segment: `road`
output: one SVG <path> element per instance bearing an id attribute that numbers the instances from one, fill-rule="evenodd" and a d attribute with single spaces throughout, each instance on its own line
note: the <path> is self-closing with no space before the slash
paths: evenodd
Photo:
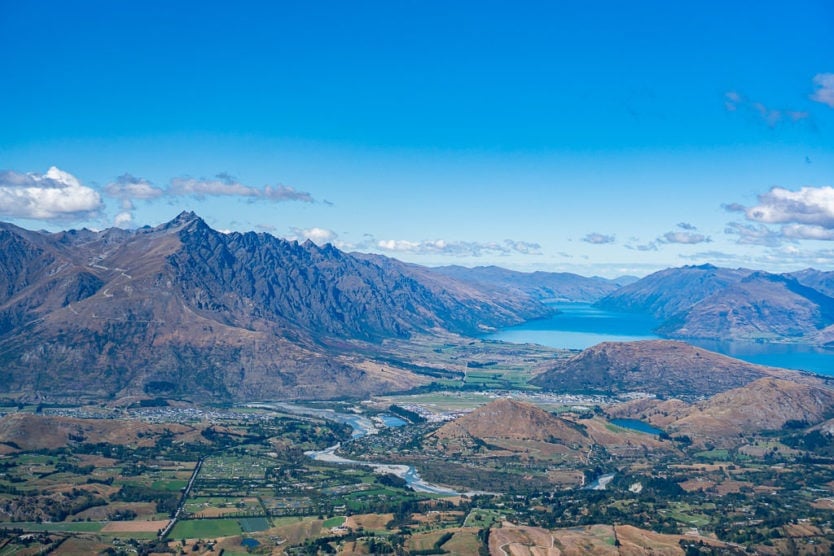
<path id="1" fill-rule="evenodd" d="M 187 485 L 181 496 L 179 503 L 172 518 L 167 525 L 159 534 L 159 539 L 164 539 L 170 532 L 173 528 L 183 512 L 186 501 L 203 463 L 205 457 L 201 457 L 198 461 Z"/>

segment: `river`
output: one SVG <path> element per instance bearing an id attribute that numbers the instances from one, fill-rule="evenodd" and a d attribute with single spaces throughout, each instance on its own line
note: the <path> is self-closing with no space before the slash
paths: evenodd
<path id="1" fill-rule="evenodd" d="M 557 348 L 581 350 L 605 341 L 626 341 L 659 339 L 652 331 L 658 326 L 659 322 L 652 318 L 644 315 L 606 311 L 584 303 L 553 303 L 552 306 L 560 312 L 549 318 L 532 321 L 487 335 L 485 339 L 505 341 L 512 343 L 534 343 Z M 803 344 L 746 342 L 734 341 L 686 340 L 690 344 L 756 364 L 806 371 L 834 377 L 834 351 Z"/>
<path id="2" fill-rule="evenodd" d="M 373 468 L 375 472 L 382 474 L 392 474 L 405 480 L 408 486 L 415 491 L 447 496 L 452 496 L 460 494 L 456 491 L 426 482 L 419 475 L 416 469 L 412 466 L 400 464 L 390 464 L 351 460 L 335 454 L 340 445 L 337 444 L 320 451 L 309 451 L 304 454 L 317 461 L 341 464 L 359 465 Z"/>
<path id="3" fill-rule="evenodd" d="M 429 483 L 421 478 L 417 470 L 413 466 L 352 460 L 343 457 L 335 454 L 341 444 L 337 444 L 322 450 L 305 452 L 305 455 L 317 461 L 341 464 L 358 465 L 373 468 L 375 472 L 392 474 L 405 480 L 407 485 L 416 491 L 445 496 L 453 496 L 461 494 L 457 491 Z M 282 402 L 272 402 L 268 403 L 252 403 L 248 406 L 272 409 L 299 415 L 312 416 L 347 424 L 353 428 L 352 438 L 358 438 L 371 434 L 377 434 L 379 429 L 372 420 L 362 415 L 341 413 L 330 409 L 317 409 L 299 405 Z M 379 420 L 387 426 L 399 426 L 405 422 L 393 416 L 384 416 Z"/>

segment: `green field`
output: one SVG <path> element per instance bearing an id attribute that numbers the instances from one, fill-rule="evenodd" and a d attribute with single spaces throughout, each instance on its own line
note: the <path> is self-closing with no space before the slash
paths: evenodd
<path id="1" fill-rule="evenodd" d="M 44 531 L 67 532 L 99 532 L 107 522 L 91 522 L 79 521 L 77 522 L 65 522 L 47 523 L 25 522 L 13 522 L 3 523 L 2 526 L 22 529 L 26 531 Z"/>
<path id="2" fill-rule="evenodd" d="M 239 519 L 239 523 L 243 532 L 249 533 L 254 532 L 263 531 L 270 528 L 271 525 L 268 519 L 263 517 L 253 517 L 249 518 L 243 518 Z"/>
<path id="3" fill-rule="evenodd" d="M 151 484 L 151 488 L 157 490 L 161 490 L 177 492 L 183 489 L 187 486 L 188 482 L 187 480 L 173 479 L 167 480 L 159 480 L 155 481 Z"/>
<path id="4" fill-rule="evenodd" d="M 345 521 L 345 516 L 338 516 L 325 520 L 323 523 L 323 527 L 326 528 L 338 527 L 342 525 Z"/>
<path id="5" fill-rule="evenodd" d="M 464 527 L 475 527 L 484 528 L 489 527 L 496 523 L 499 523 L 506 516 L 506 512 L 482 509 L 473 509 L 465 519 Z"/>
<path id="6" fill-rule="evenodd" d="M 698 452 L 694 455 L 698 458 L 714 461 L 727 461 L 731 458 L 728 449 L 714 449 L 712 450 L 707 450 Z"/>
<path id="7" fill-rule="evenodd" d="M 183 538 L 208 538 L 239 535 L 244 531 L 237 519 L 202 519 L 200 520 L 183 520 L 178 522 L 171 533 L 169 537 L 178 539 Z"/>

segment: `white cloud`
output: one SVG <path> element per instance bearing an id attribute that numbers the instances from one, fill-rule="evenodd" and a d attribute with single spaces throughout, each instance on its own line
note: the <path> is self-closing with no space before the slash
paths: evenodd
<path id="1" fill-rule="evenodd" d="M 296 228 L 291 228 L 293 236 L 287 239 L 303 242 L 309 240 L 319 245 L 323 245 L 327 243 L 335 243 L 338 237 L 337 233 L 328 229 L 316 227 L 306 229 Z"/>
<path id="2" fill-rule="evenodd" d="M 132 213 L 127 211 L 119 212 L 114 219 L 114 226 L 119 227 L 126 227 L 130 225 L 133 221 L 133 217 Z"/>
<path id="3" fill-rule="evenodd" d="M 829 186 L 822 187 L 803 187 L 796 191 L 780 187 L 773 187 L 766 193 L 758 196 L 758 205 L 750 207 L 732 204 L 734 212 L 742 212 L 751 224 L 730 222 L 725 229 L 725 233 L 738 236 L 737 243 L 775 247 L 780 247 L 785 243 L 797 243 L 802 240 L 834 241 L 834 188 Z M 769 225 L 779 224 L 778 229 Z"/>
<path id="4" fill-rule="evenodd" d="M 671 231 L 666 233 L 658 240 L 664 243 L 685 244 L 692 245 L 694 244 L 707 243 L 712 240 L 708 237 L 699 233 L 688 231 Z"/>
<path id="5" fill-rule="evenodd" d="M 289 186 L 279 184 L 274 186 L 267 185 L 261 189 L 242 184 L 235 178 L 227 173 L 220 173 L 213 179 L 182 177 L 172 178 L 167 194 L 175 196 L 191 196 L 202 199 L 208 196 L 235 196 L 253 199 L 260 198 L 278 202 L 285 201 L 292 201 L 313 202 L 313 198 L 309 193 L 298 191 Z"/>
<path id="6" fill-rule="evenodd" d="M 200 198 L 207 196 L 234 196 L 255 197 L 259 195 L 256 189 L 241 184 L 226 174 L 219 174 L 216 179 L 199 179 L 188 177 L 179 177 L 171 179 L 171 184 L 168 190 L 169 195 L 182 196 L 194 196 Z"/>
<path id="7" fill-rule="evenodd" d="M 432 254 L 448 256 L 464 256 L 478 257 L 491 254 L 496 255 L 523 254 L 528 255 L 540 254 L 541 246 L 536 243 L 506 239 L 502 242 L 488 242 L 450 241 L 441 239 L 417 241 L 388 239 L 376 241 L 375 245 L 379 250 L 395 252 L 405 252 L 417 254 Z"/>
<path id="8" fill-rule="evenodd" d="M 828 105 L 830 107 L 834 108 L 834 73 L 823 73 L 815 76 L 813 80 L 814 85 L 818 87 L 816 91 L 812 94 L 810 98 L 815 101 Z"/>
<path id="9" fill-rule="evenodd" d="M 416 242 L 404 240 L 379 240 L 377 246 L 381 249 L 391 251 L 408 251 L 415 252 L 423 250 L 430 250 L 431 246 L 437 247 L 439 242 Z"/>
<path id="10" fill-rule="evenodd" d="M 594 232 L 588 234 L 582 238 L 582 241 L 593 244 L 609 244 L 615 242 L 615 235 L 608 235 Z"/>
<path id="11" fill-rule="evenodd" d="M 120 199 L 152 199 L 160 197 L 166 192 L 163 189 L 156 187 L 150 182 L 143 178 L 133 176 L 129 173 L 125 173 L 117 178 L 115 182 L 108 183 L 104 189 L 105 194 Z"/>
<path id="12" fill-rule="evenodd" d="M 275 186 L 266 185 L 263 190 L 261 196 L 267 199 L 275 201 L 292 201 L 313 202 L 312 196 L 308 193 L 298 191 L 289 186 L 279 184 Z"/>
<path id="13" fill-rule="evenodd" d="M 48 220 L 53 219 L 78 219 L 91 216 L 102 208 L 102 199 L 97 191 L 84 185 L 74 176 L 55 167 L 51 167 L 46 174 L 32 173 L 23 174 L 12 171 L 0 171 L 0 213 L 7 216 Z"/>
<path id="14" fill-rule="evenodd" d="M 504 245 L 511 251 L 522 254 L 538 254 L 541 248 L 541 244 L 530 242 L 509 240 L 505 240 Z"/>
<path id="15" fill-rule="evenodd" d="M 746 207 L 738 203 L 727 203 L 720 205 L 724 210 L 728 212 L 735 212 L 740 213 L 746 211 Z"/>
<path id="16" fill-rule="evenodd" d="M 727 224 L 725 230 L 725 234 L 738 236 L 736 243 L 744 245 L 759 245 L 772 247 L 781 245 L 784 239 L 780 232 L 773 230 L 767 226 L 762 224 L 757 225 L 732 222 Z"/>
<path id="17" fill-rule="evenodd" d="M 821 226 L 801 224 L 790 224 L 781 227 L 781 232 L 784 237 L 790 239 L 804 239 L 829 241 L 834 240 L 834 229 L 826 228 Z"/>
<path id="18" fill-rule="evenodd" d="M 834 188 L 827 186 L 823 187 L 802 187 L 798 192 L 779 187 L 773 187 L 769 192 L 759 196 L 759 204 L 746 210 L 745 215 L 751 221 L 763 223 L 795 223 L 819 226 L 830 229 L 834 227 Z"/>
<path id="19" fill-rule="evenodd" d="M 150 200 L 161 197 L 165 194 L 165 190 L 154 186 L 149 180 L 126 173 L 117 178 L 116 181 L 107 184 L 104 188 L 104 193 L 109 196 L 118 199 L 121 212 L 117 214 L 114 220 L 114 225 L 118 227 L 127 227 L 133 222 L 134 200 Z"/>

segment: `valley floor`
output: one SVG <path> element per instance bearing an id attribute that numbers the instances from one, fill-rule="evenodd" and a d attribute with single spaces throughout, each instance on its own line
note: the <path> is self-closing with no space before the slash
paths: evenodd
<path id="1" fill-rule="evenodd" d="M 828 553 L 834 541 L 834 461 L 791 445 L 794 433 L 768 434 L 747 438 L 743 447 L 728 449 L 692 446 L 610 424 L 601 411 L 612 399 L 487 391 L 445 392 L 374 399 L 362 404 L 317 404 L 305 415 L 261 407 L 199 408 L 189 406 L 122 409 L 98 407 L 9 407 L 0 423 L 0 529 L 0 554 L 71 553 L 271 553 L 538 554 L 743 553 Z M 554 438 L 549 442 L 497 437 L 471 446 L 465 438 L 446 437 L 445 444 L 429 445 L 441 427 L 475 408 L 508 395 L 539 403 L 596 439 L 592 447 L 577 454 Z M 303 453 L 339 443 L 347 457 L 415 466 L 426 480 L 462 491 L 484 490 L 493 494 L 442 496 L 412 491 L 402 478 L 359 465 L 342 465 L 312 460 Z M 349 426 L 316 414 L 364 416 L 374 433 L 352 439 Z M 417 422 L 386 428 L 398 407 Z M 580 488 L 606 473 L 612 477 L 603 490 Z M 178 518 L 169 530 L 171 515 Z"/>

